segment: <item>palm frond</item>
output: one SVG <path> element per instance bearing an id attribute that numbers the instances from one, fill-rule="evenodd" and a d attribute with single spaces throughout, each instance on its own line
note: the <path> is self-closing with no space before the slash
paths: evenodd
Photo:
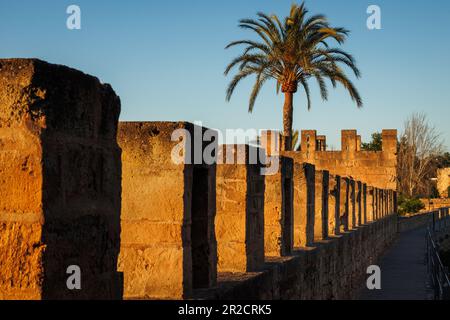
<path id="1" fill-rule="evenodd" d="M 252 92 L 250 97 L 249 104 L 249 113 L 252 113 L 255 103 L 257 97 L 261 89 L 264 84 L 268 79 L 268 76 L 262 73 L 259 73 L 257 76 Z"/>
<path id="2" fill-rule="evenodd" d="M 247 71 L 242 71 L 235 75 L 234 77 L 228 86 L 227 90 L 226 99 L 228 101 L 230 101 L 233 93 L 237 85 L 240 81 L 254 73 L 254 71 L 250 70 L 245 70 Z"/>
<path id="3" fill-rule="evenodd" d="M 239 21 L 239 27 L 257 35 L 257 40 L 245 40 L 233 41 L 227 45 L 226 49 L 242 45 L 242 54 L 234 59 L 227 66 L 224 72 L 226 76 L 233 70 L 238 71 L 228 86 L 226 98 L 229 101 L 235 89 L 239 82 L 251 75 L 256 77 L 249 101 L 249 112 L 253 111 L 256 100 L 265 82 L 271 79 L 276 80 L 276 92 L 283 90 L 294 90 L 299 85 L 303 88 L 308 101 L 308 109 L 311 109 L 311 95 L 308 80 L 314 78 L 320 90 L 321 99 L 328 100 L 327 79 L 335 89 L 338 83 L 344 87 L 359 108 L 363 105 L 361 97 L 355 86 L 345 73 L 348 68 L 358 79 L 361 74 L 352 55 L 343 50 L 340 46 L 345 42 L 350 32 L 344 28 L 331 26 L 326 16 L 321 14 L 309 15 L 304 3 L 292 5 L 288 16 L 282 19 L 275 15 L 269 15 L 262 12 L 258 12 L 255 19 L 243 19 Z M 339 46 L 330 46 L 336 42 Z"/>
<path id="4" fill-rule="evenodd" d="M 310 89 L 308 84 L 306 80 L 302 78 L 301 77 L 300 82 L 304 89 L 306 95 L 307 101 L 307 109 L 310 110 L 311 108 L 311 104 Z"/>

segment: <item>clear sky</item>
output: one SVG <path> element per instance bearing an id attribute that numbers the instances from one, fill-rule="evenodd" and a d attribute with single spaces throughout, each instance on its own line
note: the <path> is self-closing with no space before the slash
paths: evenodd
<path id="1" fill-rule="evenodd" d="M 223 76 L 225 66 L 240 50 L 223 50 L 228 41 L 251 37 L 249 33 L 237 28 L 239 18 L 254 17 L 258 11 L 286 16 L 293 0 L 209 0 L 147 1 L 66 0 L 12 1 L 0 0 L 0 57 L 35 57 L 54 63 L 64 64 L 94 75 L 113 86 L 122 101 L 121 120 L 175 120 L 202 121 L 206 126 L 223 130 L 227 128 L 281 128 L 283 96 L 276 96 L 274 82 L 267 83 L 258 100 L 252 115 L 247 112 L 251 80 L 238 87 L 230 103 L 225 102 L 225 89 L 229 80 Z M 364 100 L 365 108 L 358 110 L 343 89 L 331 90 L 329 102 L 322 102 L 317 90 L 313 90 L 313 109 L 308 112 L 303 94 L 299 91 L 294 101 L 294 129 L 315 129 L 328 136 L 328 144 L 340 149 L 340 129 L 356 128 L 367 141 L 371 133 L 386 128 L 401 128 L 406 117 L 413 112 L 426 112 L 433 123 L 443 132 L 446 143 L 450 147 L 450 64 L 448 60 L 450 48 L 450 1 L 386 0 L 308 0 L 307 5 L 311 13 L 326 13 L 334 26 L 343 26 L 352 31 L 345 48 L 355 56 L 363 75 L 356 83 Z M 382 30 L 370 30 L 366 27 L 367 7 L 372 4 L 380 6 L 382 14 Z M 66 9 L 71 3 L 81 7 L 81 30 L 68 30 L 66 26 Z"/>

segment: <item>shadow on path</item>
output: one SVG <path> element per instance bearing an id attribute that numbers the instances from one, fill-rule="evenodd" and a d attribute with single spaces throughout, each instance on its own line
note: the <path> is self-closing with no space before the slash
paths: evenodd
<path id="1" fill-rule="evenodd" d="M 426 231 L 426 227 L 414 230 L 400 233 L 398 238 L 381 259 L 379 263 L 381 270 L 381 290 L 369 290 L 365 288 L 361 292 L 359 299 L 364 300 L 428 300 L 432 299 L 432 290 L 429 284 L 427 272 L 426 257 L 426 243 L 425 239 Z"/>

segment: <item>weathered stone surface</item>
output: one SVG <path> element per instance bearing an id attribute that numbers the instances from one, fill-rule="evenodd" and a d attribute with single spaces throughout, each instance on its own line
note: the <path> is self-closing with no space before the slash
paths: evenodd
<path id="1" fill-rule="evenodd" d="M 373 190 L 373 212 L 374 220 L 378 220 L 379 216 L 378 211 L 378 192 L 377 188 L 373 187 L 372 186 Z"/>
<path id="2" fill-rule="evenodd" d="M 329 218 L 328 215 L 329 211 L 328 204 L 329 182 L 329 171 L 317 170 L 315 172 L 315 208 L 314 231 L 314 237 L 315 241 L 325 239 L 328 237 L 328 222 Z"/>
<path id="3" fill-rule="evenodd" d="M 396 147 L 397 143 L 397 130 L 382 130 L 383 142 L 383 150 L 378 152 L 368 151 L 361 151 L 360 138 L 355 130 L 342 130 L 341 137 L 342 150 L 338 151 L 327 151 L 324 145 L 324 137 L 317 134 L 316 130 L 305 130 L 301 132 L 301 151 L 280 152 L 279 150 L 273 150 L 272 145 L 268 148 L 272 153 L 278 152 L 285 156 L 293 158 L 295 162 L 302 163 L 309 163 L 314 164 L 317 170 L 327 170 L 331 174 L 350 177 L 381 189 L 389 189 L 396 190 L 397 187 L 396 182 L 397 151 Z M 261 142 L 264 149 L 271 142 L 270 139 L 263 139 Z M 266 137 L 272 137 L 276 136 L 275 132 L 269 132 L 269 134 L 264 133 Z M 274 145 L 282 145 L 279 143 Z"/>
<path id="4" fill-rule="evenodd" d="M 217 253 L 214 226 L 216 208 L 215 200 L 216 166 L 207 164 L 202 161 L 195 161 L 195 148 L 199 147 L 202 155 L 206 145 L 201 138 L 206 129 L 184 122 L 124 122 L 119 125 L 118 141 L 122 149 L 123 176 L 122 181 L 122 218 L 121 248 L 118 269 L 124 272 L 124 297 L 128 299 L 161 298 L 176 299 L 189 298 L 194 288 L 207 288 L 216 284 L 217 273 Z M 181 133 L 180 140 L 172 141 L 173 132 Z M 173 158 L 173 150 L 179 151 L 175 154 L 181 158 Z M 201 137 L 199 143 L 195 138 L 197 134 Z"/>
<path id="5" fill-rule="evenodd" d="M 340 208 L 340 224 L 341 232 L 348 231 L 349 229 L 349 224 L 350 206 L 349 208 L 350 202 L 350 180 L 348 177 L 345 177 L 341 178 L 341 187 Z"/>
<path id="6" fill-rule="evenodd" d="M 120 110 L 120 101 L 110 86 L 101 84 L 98 79 L 73 69 L 32 59 L 0 59 L 0 181 L 0 299 L 121 299 L 121 276 L 117 273 L 116 266 L 120 243 L 120 177 L 121 173 L 120 152 L 116 142 L 117 123 Z M 69 290 L 66 285 L 67 276 L 66 271 L 70 265 L 80 266 L 82 274 L 82 290 Z"/>
<path id="7" fill-rule="evenodd" d="M 219 299 L 350 299 L 364 282 L 365 270 L 393 240 L 397 231 L 396 194 L 391 180 L 396 161 L 396 130 L 383 130 L 383 152 L 361 152 L 360 138 L 354 129 L 342 132 L 342 152 L 326 152 L 326 138 L 312 130 L 302 131 L 301 152 L 288 152 L 278 158 L 280 171 L 272 176 L 261 176 L 263 149 L 231 145 L 231 163 L 222 160 L 228 157 L 221 148 L 217 154 L 221 164 L 207 163 L 202 157 L 205 148 L 218 145 L 200 140 L 206 129 L 184 122 L 121 123 L 118 139 L 123 149 L 122 158 L 116 140 L 120 101 L 110 86 L 101 84 L 97 79 L 67 67 L 51 65 L 38 60 L 14 59 L 0 62 L 0 299 L 117 299 L 123 296 L 129 299 L 196 298 L 200 294 Z M 69 265 L 81 266 L 83 290 L 68 291 L 66 270 Z M 221 271 L 217 288 L 217 268 Z M 448 215 L 448 211 L 441 210 L 441 216 Z M 118 269 L 125 274 L 125 284 Z"/>
<path id="8" fill-rule="evenodd" d="M 258 149 L 245 145 L 224 145 L 219 148 L 218 159 L 224 159 L 226 150 L 233 150 L 235 159 L 244 159 L 243 164 L 222 163 L 217 166 L 217 207 L 216 230 L 218 257 L 218 272 L 252 272 L 261 270 L 264 264 L 264 245 L 265 241 L 264 234 L 264 209 L 265 177 L 261 173 L 264 163 L 263 159 L 257 159 L 254 163 L 250 161 L 250 154 L 262 154 Z"/>
<path id="9" fill-rule="evenodd" d="M 356 211 L 356 226 L 361 226 L 363 223 L 363 193 L 363 189 L 362 191 L 363 185 L 361 181 L 356 181 L 355 184 L 355 197 L 356 205 L 355 203 Z"/>
<path id="10" fill-rule="evenodd" d="M 383 190 L 379 189 L 377 189 L 378 196 L 377 199 L 377 208 L 378 218 L 381 219 L 384 217 L 384 211 L 382 195 Z"/>
<path id="11" fill-rule="evenodd" d="M 218 287 L 203 292 L 194 298 L 202 299 L 241 300 L 281 299 L 286 300 L 319 300 L 330 299 L 335 300 L 354 299 L 366 282 L 366 271 L 368 266 L 373 265 L 384 251 L 396 237 L 397 218 L 394 214 L 384 219 L 355 230 L 322 242 L 315 247 L 297 249 L 291 257 L 270 257 L 263 272 L 253 273 L 245 273 L 223 274 L 218 278 Z"/>
<path id="12" fill-rule="evenodd" d="M 307 247 L 312 245 L 314 241 L 314 230 L 315 208 L 315 169 L 314 165 L 303 163 L 294 163 L 294 247 Z"/>
<path id="13" fill-rule="evenodd" d="M 386 191 L 383 189 L 381 189 L 380 192 L 380 200 L 381 216 L 384 217 L 386 216 L 386 208 L 387 210 L 386 203 Z"/>
<path id="14" fill-rule="evenodd" d="M 367 224 L 368 222 L 368 214 L 367 195 L 367 184 L 363 183 L 362 186 L 362 224 Z"/>
<path id="15" fill-rule="evenodd" d="M 356 208 L 356 182 L 352 179 L 350 179 L 349 182 L 349 228 L 354 229 L 355 229 L 357 225 Z"/>
<path id="16" fill-rule="evenodd" d="M 329 235 L 340 235 L 340 222 L 341 186 L 341 176 L 330 176 L 329 183 L 329 191 L 328 204 L 329 212 L 328 214 L 329 218 L 328 225 Z"/>
<path id="17" fill-rule="evenodd" d="M 367 189 L 367 218 L 368 222 L 371 222 L 375 220 L 376 219 L 375 214 L 375 191 L 374 187 L 370 186 L 368 186 Z"/>
<path id="18" fill-rule="evenodd" d="M 279 162 L 279 171 L 275 174 L 265 176 L 264 214 L 265 230 L 264 228 L 265 247 L 265 256 L 283 256 L 291 254 L 293 246 L 293 163 L 292 159 L 284 157 L 279 157 L 272 160 Z"/>
<path id="19" fill-rule="evenodd" d="M 0 299 L 17 299 L 21 300 L 28 299 L 41 299 L 42 276 L 44 272 L 43 265 L 43 257 L 45 246 L 41 241 L 42 233 L 42 228 L 40 223 L 24 225 L 19 222 L 0 222 L 0 242 L 1 246 L 0 253 L 1 264 L 0 293 Z"/>

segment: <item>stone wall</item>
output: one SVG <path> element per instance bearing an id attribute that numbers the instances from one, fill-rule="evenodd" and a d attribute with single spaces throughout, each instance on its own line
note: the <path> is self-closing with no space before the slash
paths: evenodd
<path id="1" fill-rule="evenodd" d="M 450 168 L 445 168 L 441 169 L 438 169 L 437 174 L 437 186 L 439 194 L 442 198 L 450 198 Z"/>
<path id="2" fill-rule="evenodd" d="M 266 150 L 245 145 L 217 146 L 217 132 L 185 122 L 125 122 L 118 125 L 120 101 L 110 86 L 101 84 L 97 79 L 75 70 L 35 60 L 0 60 L 0 262 L 0 299 L 188 299 L 199 298 L 236 299 L 349 299 L 361 287 L 367 266 L 374 262 L 395 237 L 397 226 L 394 185 L 388 181 L 395 161 L 393 131 L 383 131 L 383 153 L 361 153 L 355 131 L 343 132 L 343 150 L 337 158 L 320 156 L 326 152 L 326 137 L 312 138 L 315 132 L 303 132 L 302 151 L 270 158 L 279 164 L 280 170 L 272 176 L 261 175 L 267 164 Z M 68 290 L 66 269 L 71 265 L 81 266 L 82 290 Z"/>
<path id="3" fill-rule="evenodd" d="M 116 141 L 117 122 L 120 111 L 120 101 L 109 85 L 103 85 L 95 78 L 69 68 L 29 59 L 0 60 L 0 276 L 0 299 L 121 299 L 122 281 L 116 267 L 120 244 L 121 170 L 120 151 Z M 80 266 L 83 290 L 69 290 L 66 283 L 68 277 L 67 270 L 70 265 Z"/>
<path id="4" fill-rule="evenodd" d="M 315 206 L 314 231 L 314 240 L 320 240 L 328 237 L 329 232 L 328 228 L 329 212 L 328 204 L 329 184 L 329 172 L 322 170 L 316 170 L 315 175 Z"/>
<path id="5" fill-rule="evenodd" d="M 340 194 L 341 186 L 341 176 L 336 176 L 330 175 L 329 182 L 329 186 L 328 209 L 328 231 L 329 235 L 340 235 L 340 202 L 341 192 Z"/>
<path id="6" fill-rule="evenodd" d="M 205 129 L 185 122 L 126 122 L 120 124 L 118 138 L 122 151 L 122 162 L 123 166 L 122 185 L 121 247 L 119 263 L 119 268 L 124 274 L 124 299 L 173 298 L 189 298 L 194 288 L 206 288 L 215 285 L 217 259 L 214 220 L 216 213 L 215 200 L 216 166 L 206 164 L 201 161 L 196 165 L 193 152 L 187 153 L 182 150 L 193 150 L 194 136 L 198 134 L 202 135 Z M 177 162 L 171 151 L 181 144 L 180 157 Z M 173 142 L 172 135 L 176 131 L 182 135 Z"/>
<path id="7" fill-rule="evenodd" d="M 438 198 L 436 199 L 421 199 L 422 203 L 426 206 L 425 207 L 421 212 L 427 212 L 436 210 L 441 208 L 450 207 L 450 198 Z"/>
<path id="8" fill-rule="evenodd" d="M 262 162 L 251 163 L 249 155 L 253 146 L 228 145 L 220 147 L 219 157 L 225 157 L 226 148 L 231 148 L 236 158 L 242 158 L 246 160 L 242 164 L 221 162 L 217 169 L 217 210 L 215 230 L 218 241 L 218 260 L 217 267 L 219 272 L 253 272 L 261 270 L 264 264 L 264 248 L 265 244 L 264 233 L 264 209 L 265 177 L 261 174 Z"/>
<path id="9" fill-rule="evenodd" d="M 265 176 L 264 212 L 264 229 L 265 245 L 264 250 L 266 256 L 283 256 L 291 254 L 293 246 L 293 191 L 293 163 L 292 159 L 283 157 L 278 158 L 273 161 L 279 161 L 279 166 L 280 170 L 275 174 Z"/>
<path id="10" fill-rule="evenodd" d="M 317 243 L 312 247 L 295 250 L 290 257 L 267 258 L 264 270 L 258 273 L 244 274 L 240 273 L 219 275 L 217 288 L 197 293 L 197 299 L 242 300 L 279 299 L 288 300 L 298 300 L 355 299 L 367 276 L 366 271 L 369 266 L 376 263 L 380 256 L 396 237 L 397 233 L 397 215 L 391 215 L 358 229 Z"/>
<path id="11" fill-rule="evenodd" d="M 361 143 L 356 130 L 343 130 L 341 134 L 341 151 L 326 151 L 326 145 L 323 136 L 317 136 L 316 130 L 303 130 L 301 133 L 301 151 L 283 152 L 283 155 L 293 158 L 297 162 L 304 162 L 314 164 L 318 170 L 327 170 L 332 174 L 351 177 L 356 180 L 362 181 L 368 185 L 383 189 L 388 189 L 397 190 L 396 176 L 397 156 L 397 130 L 382 130 L 383 146 L 381 151 L 377 152 L 361 150 Z M 276 131 L 263 131 L 261 142 L 262 147 L 268 149 L 272 155 L 278 151 L 267 147 L 276 136 L 281 137 Z M 279 147 L 282 143 L 275 143 Z"/>
<path id="12" fill-rule="evenodd" d="M 195 189 L 192 176 L 195 165 L 173 164 L 173 150 L 180 142 L 171 140 L 171 133 L 182 127 L 191 136 L 206 130 L 187 123 L 157 123 L 121 123 L 119 134 L 119 142 L 123 149 L 122 240 L 119 268 L 125 274 L 125 299 L 171 298 L 209 298 L 340 299 L 351 298 L 360 285 L 366 269 L 380 254 L 396 235 L 396 220 L 389 191 L 372 187 L 367 188 L 367 184 L 352 178 L 330 175 L 327 170 L 317 170 L 314 165 L 283 156 L 270 159 L 279 163 L 279 171 L 272 175 L 261 175 L 267 156 L 264 151 L 245 145 L 226 145 L 217 147 L 217 166 L 202 164 L 209 172 L 209 190 Z M 214 277 L 202 286 L 195 285 L 194 250 L 192 243 L 194 220 L 190 219 L 190 205 L 196 196 L 210 200 L 208 218 L 206 223 L 215 233 L 197 233 L 208 244 L 208 267 L 199 270 Z M 183 148 L 195 150 L 195 143 L 184 143 Z M 177 150 L 187 157 L 189 151 Z M 201 151 L 210 147 L 203 142 Z"/>
<path id="13" fill-rule="evenodd" d="M 294 163 L 294 190 L 293 203 L 294 211 L 293 218 L 294 242 L 293 240 L 294 247 L 309 247 L 314 241 L 315 202 L 315 169 L 313 165 L 305 163 Z"/>
<path id="14" fill-rule="evenodd" d="M 294 162 L 293 171 L 293 185 L 294 189 L 293 204 L 293 242 L 294 248 L 291 254 L 265 254 L 265 266 L 258 272 L 249 273 L 237 270 L 218 273 L 218 287 L 195 292 L 193 297 L 202 299 L 353 299 L 365 281 L 367 267 L 375 263 L 380 256 L 397 236 L 397 220 L 394 203 L 394 191 L 367 187 L 367 184 L 347 177 L 331 176 L 328 171 L 316 170 L 315 166 L 307 163 Z M 290 174 L 285 172 L 275 177 L 266 177 L 266 187 L 268 182 L 281 188 L 281 176 Z M 282 196 L 265 198 L 265 203 L 274 206 L 274 201 L 278 201 L 278 205 L 282 204 Z M 273 221 L 272 212 L 265 209 L 265 217 Z M 223 236 L 218 233 L 217 240 L 220 248 Z M 267 223 L 264 232 L 273 230 L 271 225 Z M 373 195 L 377 193 L 377 204 L 373 200 Z M 378 209 L 377 218 L 372 214 Z M 231 241 L 227 236 L 226 241 Z"/>

